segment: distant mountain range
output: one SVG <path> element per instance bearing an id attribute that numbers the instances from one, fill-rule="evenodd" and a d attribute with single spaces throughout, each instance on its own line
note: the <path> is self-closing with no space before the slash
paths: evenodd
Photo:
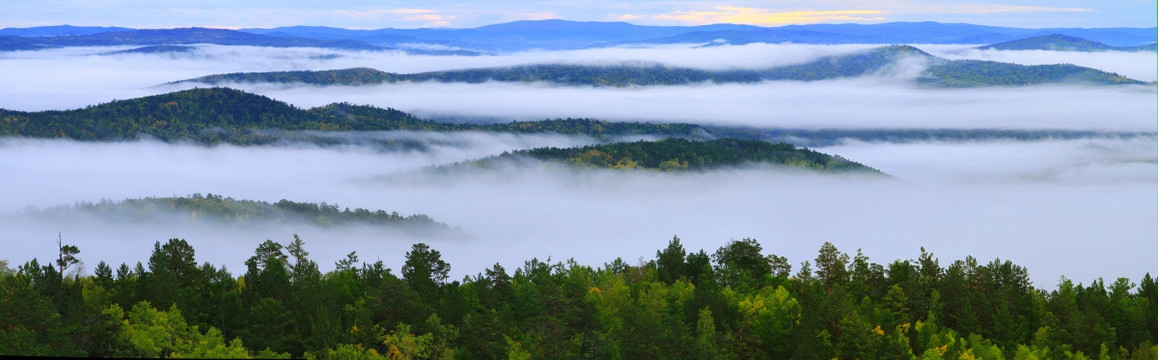
<path id="1" fill-rule="evenodd" d="M 1029 66 L 989 61 L 961 60 L 952 61 L 934 56 L 912 46 L 891 45 L 845 55 L 824 57 L 807 63 L 775 67 L 759 70 L 737 70 L 715 71 L 657 65 L 631 65 L 601 66 L 552 64 L 400 74 L 364 68 L 318 71 L 299 71 L 221 74 L 180 81 L 215 85 L 235 83 L 299 83 L 313 85 L 370 85 L 386 83 L 427 81 L 472 83 L 495 82 L 541 82 L 571 86 L 611 86 L 615 87 L 684 85 L 708 82 L 719 83 L 754 83 L 764 81 L 812 81 L 856 77 L 886 73 L 907 65 L 902 61 L 916 59 L 928 66 L 916 80 L 919 85 L 934 87 L 1016 86 L 1058 83 L 1080 83 L 1106 85 L 1119 84 L 1144 84 L 1143 82 L 1095 69 L 1066 64 Z"/>
<path id="2" fill-rule="evenodd" d="M 24 50 L 63 46 L 146 45 L 207 43 L 229 45 L 282 46 L 303 46 L 363 50 L 381 50 L 386 49 L 466 55 L 482 52 L 499 52 L 538 49 L 552 50 L 645 44 L 700 43 L 746 44 L 759 42 L 768 43 L 844 44 L 855 43 L 890 44 L 989 44 L 1053 34 L 1082 38 L 1116 47 L 1149 45 L 1158 41 L 1155 28 L 1065 28 L 1031 29 L 931 22 L 900 22 L 877 24 L 821 24 L 772 27 L 726 24 L 695 26 L 647 26 L 618 22 L 583 22 L 560 20 L 536 20 L 505 23 L 466 29 L 443 29 L 439 28 L 356 30 L 327 27 L 300 26 L 265 29 L 247 29 L 233 30 L 196 28 L 145 30 L 110 27 L 84 27 L 62 26 L 0 29 L 0 50 Z"/>
<path id="3" fill-rule="evenodd" d="M 271 47 L 306 47 L 366 51 L 392 50 L 423 54 L 446 55 L 450 54 L 469 55 L 478 54 L 473 52 L 436 50 L 404 49 L 375 45 L 356 39 L 324 39 L 287 36 L 275 36 L 225 29 L 198 28 L 152 29 L 96 28 L 53 27 L 49 28 L 11 29 L 0 29 L 0 51 L 9 50 L 35 50 L 64 47 L 85 46 L 120 46 L 133 45 L 149 47 L 156 46 L 176 46 L 198 44 L 233 45 Z M 147 49 L 142 52 L 159 52 L 154 49 Z M 26 34 L 58 34 L 56 35 L 24 35 Z M 167 52 L 173 52 L 174 48 L 166 48 Z"/>
<path id="4" fill-rule="evenodd" d="M 78 28 L 89 31 L 75 34 L 65 34 L 53 36 L 34 36 L 8 35 L 0 37 L 0 41 L 23 46 L 45 48 L 80 46 L 164 45 L 212 44 L 225 45 L 242 45 L 276 47 L 311 47 L 356 50 L 380 50 L 384 48 L 358 40 L 344 39 L 328 40 L 283 36 L 269 36 L 225 29 L 195 28 L 123 30 L 95 31 L 91 28 Z M 19 30 L 0 33 L 1 34 L 22 34 Z M 42 33 L 45 31 L 33 31 L 32 33 Z"/>

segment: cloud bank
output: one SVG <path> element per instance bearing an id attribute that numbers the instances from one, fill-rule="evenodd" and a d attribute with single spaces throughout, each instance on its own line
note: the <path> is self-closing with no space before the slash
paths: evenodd
<path id="1" fill-rule="evenodd" d="M 984 262 L 999 256 L 1028 267 L 1037 286 L 1052 287 L 1061 274 L 1083 282 L 1095 278 L 1137 277 L 1154 268 L 1158 234 L 1158 163 L 1154 136 L 1023 142 L 846 143 L 822 149 L 895 175 L 895 180 L 819 176 L 764 168 L 683 174 L 565 170 L 546 166 L 512 167 L 435 179 L 419 169 L 528 147 L 581 145 L 594 140 L 578 137 L 389 132 L 364 134 L 339 134 L 369 145 L 376 139 L 403 139 L 428 144 L 425 151 L 388 151 L 366 145 L 326 148 L 292 145 L 256 147 L 172 145 L 153 142 L 86 143 L 52 140 L 0 139 L 0 173 L 20 175 L 0 177 L 0 253 L 13 263 L 54 257 L 56 234 L 79 246 L 88 265 L 146 260 L 153 241 L 184 237 L 198 249 L 198 259 L 238 269 L 261 240 L 289 241 L 294 233 L 302 234 L 317 262 L 327 266 L 355 249 L 365 261 L 379 259 L 397 270 L 409 245 L 424 240 L 447 256 L 456 278 L 477 272 L 497 261 L 512 269 L 532 257 L 573 258 L 594 266 L 621 257 L 630 262 L 650 258 L 676 234 L 689 248 L 713 251 L 731 239 L 757 238 L 769 252 L 789 257 L 793 264 L 814 258 L 821 243 L 829 240 L 848 253 L 860 248 L 875 262 L 914 258 L 922 245 L 946 262 L 972 254 Z M 876 77 L 835 81 L 615 89 L 549 86 L 542 84 L 400 84 L 364 87 L 310 87 L 243 85 L 238 87 L 307 108 L 339 101 L 391 107 L 428 117 L 507 121 L 566 117 L 792 128 L 1061 129 L 1153 132 L 1158 103 L 1153 86 L 1088 87 L 1074 86 L 948 90 L 916 89 L 905 81 L 915 67 Z M 203 46 L 189 55 L 100 55 L 110 48 L 84 48 L 0 54 L 0 66 L 12 76 L 0 77 L 0 107 L 21 110 L 67 109 L 175 90 L 155 84 L 224 72 L 330 69 L 365 66 L 398 73 L 549 62 L 592 63 L 635 61 L 714 69 L 761 67 L 802 62 L 863 46 L 759 45 L 695 48 L 680 47 L 540 52 L 475 57 L 438 57 L 322 50 Z M 463 229 L 466 237 L 428 238 L 362 229 L 321 229 L 310 226 L 231 228 L 210 225 L 112 224 L 81 217 L 64 221 L 30 220 L 21 209 L 109 199 L 186 195 L 208 193 L 272 202 L 282 199 L 421 214 Z M 1121 74 L 1154 64 L 1153 58 L 1110 52 L 1087 58 Z M 994 57 L 1026 62 L 1086 58 L 1072 54 L 963 51 L 956 57 Z"/>
<path id="2" fill-rule="evenodd" d="M 804 83 L 778 82 L 749 85 L 704 85 L 683 87 L 613 88 L 556 87 L 543 84 L 451 84 L 429 83 L 327 88 L 241 84 L 234 86 L 307 108 L 342 101 L 401 109 L 425 117 L 459 118 L 480 116 L 500 121 L 571 117 L 582 117 L 626 121 L 684 122 L 768 127 L 839 128 L 963 128 L 1060 129 L 1126 131 L 1154 131 L 1153 120 L 1158 114 L 1158 103 L 1153 86 L 1047 86 L 954 90 L 919 89 L 907 82 L 920 68 L 920 64 L 911 64 L 889 76 Z M 711 69 L 755 68 L 804 62 L 821 57 L 864 49 L 871 45 L 755 45 L 702 48 L 672 47 L 629 49 L 619 48 L 556 52 L 532 52 L 498 56 L 418 56 L 387 52 L 335 52 L 330 50 L 203 46 L 189 55 L 99 55 L 110 48 L 82 48 L 0 54 L 0 64 L 13 75 L 0 79 L 0 108 L 30 111 L 77 108 L 113 100 L 150 95 L 180 89 L 156 84 L 211 74 L 232 72 L 330 69 L 363 66 L 402 73 L 538 63 L 581 63 L 660 62 L 671 65 Z M 1012 61 L 1026 64 L 1088 61 L 1102 69 L 1154 79 L 1154 54 L 1112 52 L 1091 54 L 1046 52 L 970 51 L 955 47 L 934 48 L 937 55 Z"/>
<path id="3" fill-rule="evenodd" d="M 1158 145 L 1153 138 L 1117 139 L 1092 138 L 1066 141 L 907 144 L 853 143 L 825 149 L 896 175 L 898 180 L 827 176 L 758 167 L 703 173 L 576 171 L 548 166 L 507 167 L 478 173 L 469 172 L 436 178 L 414 169 L 461 158 L 454 149 L 395 153 L 363 148 L 264 147 L 260 148 L 206 147 L 139 142 L 106 144 L 40 140 L 8 140 L 0 150 L 0 171 L 23 175 L 0 180 L 5 217 L 0 222 L 0 253 L 14 263 L 53 256 L 55 235 L 61 231 L 67 242 L 79 245 L 88 264 L 146 260 L 151 242 L 183 237 L 198 249 L 198 259 L 238 269 L 257 244 L 266 239 L 288 242 L 296 232 L 304 237 L 316 261 L 327 266 L 356 250 L 364 260 L 380 259 L 396 270 L 413 242 L 428 242 L 454 266 L 453 278 L 473 274 L 498 261 L 510 269 L 533 257 L 563 260 L 569 256 L 584 264 L 598 265 L 622 256 L 628 262 L 651 258 L 676 234 L 688 248 L 712 251 L 732 239 L 757 238 L 769 252 L 788 257 L 793 264 L 815 258 L 819 245 L 828 240 L 850 254 L 861 248 L 876 262 L 915 258 L 922 245 L 946 262 L 972 255 L 985 262 L 1000 257 L 1028 267 L 1036 285 L 1050 288 L 1061 275 L 1084 281 L 1095 278 L 1138 277 L 1153 268 L 1158 224 L 1157 155 L 1141 151 Z M 430 215 L 435 220 L 461 227 L 466 236 L 429 238 L 362 229 L 321 229 L 310 226 L 230 228 L 191 225 L 103 223 L 81 218 L 70 221 L 32 221 L 21 215 L 21 208 L 131 197 L 186 195 L 199 192 L 272 202 L 285 199 Z M 497 146 L 476 153 L 540 144 L 513 144 L 491 139 Z M 543 141 L 574 141 L 559 137 Z"/>
<path id="4" fill-rule="evenodd" d="M 614 121 L 684 122 L 699 124 L 802 128 L 953 128 L 1056 129 L 1110 131 L 1154 131 L 1153 119 L 1158 115 L 1158 99 L 1153 88 L 1142 86 L 1092 87 L 1072 86 L 1043 86 L 1024 88 L 941 90 L 920 89 L 888 79 L 857 79 L 806 83 L 772 82 L 753 85 L 712 85 L 636 88 L 595 88 L 493 83 L 473 85 L 431 83 L 385 85 L 370 87 L 283 87 L 236 85 L 241 89 L 260 93 L 304 107 L 318 106 L 338 100 L 399 109 L 423 117 L 442 118 L 487 117 L 497 121 L 532 120 L 560 117 L 586 117 Z"/>

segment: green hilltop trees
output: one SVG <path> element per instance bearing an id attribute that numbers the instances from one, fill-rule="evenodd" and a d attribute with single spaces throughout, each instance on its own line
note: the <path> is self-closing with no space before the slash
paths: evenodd
<path id="1" fill-rule="evenodd" d="M 1122 277 L 1109 284 L 1100 279 L 1083 286 L 1065 278 L 1051 291 L 1032 287 L 1026 268 L 998 259 L 984 264 L 971 257 L 945 265 L 923 248 L 917 260 L 896 260 L 886 265 L 873 263 L 859 251 L 851 257 L 829 242 L 822 245 L 815 259 L 802 262 L 794 274 L 786 258 L 769 253 L 756 238 L 730 241 L 711 253 L 687 251 L 676 236 L 650 260 L 631 265 L 619 259 L 599 267 L 533 258 L 511 272 L 498 264 L 458 281 L 448 280 L 450 266 L 432 246 L 418 242 L 406 253 L 400 277 L 382 262 L 364 263 L 352 252 L 324 274 L 310 255 L 303 240 L 296 236 L 286 245 L 270 240 L 258 245 L 240 277 L 209 263 L 197 264 L 195 250 L 185 239 L 156 242 L 147 262 L 113 267 L 101 261 L 90 275 L 61 273 L 68 266 L 43 265 L 34 259 L 15 269 L 0 265 L 0 355 L 201 358 L 416 359 L 1150 359 L 1158 359 L 1158 282 L 1147 273 L 1138 283 Z M 78 260 L 79 248 L 60 244 L 60 258 Z"/>

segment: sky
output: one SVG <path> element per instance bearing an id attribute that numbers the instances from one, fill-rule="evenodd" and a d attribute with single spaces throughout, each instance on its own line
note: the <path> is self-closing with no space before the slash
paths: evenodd
<path id="1" fill-rule="evenodd" d="M 119 26 L 139 28 L 206 27 L 235 28 L 263 28 L 300 25 L 340 27 L 358 29 L 401 28 L 468 28 L 520 20 L 562 19 L 581 21 L 623 21 L 644 25 L 694 25 L 729 23 L 769 26 L 822 23 L 876 23 L 902 21 L 930 21 L 1030 28 L 1071 27 L 1155 27 L 1157 9 L 1153 0 L 1117 0 L 1095 1 L 1056 0 L 982 0 L 966 1 L 908 0 L 841 0 L 735 1 L 655 0 L 636 1 L 606 0 L 506 0 L 490 1 L 468 0 L 425 1 L 411 0 L 374 1 L 366 0 L 96 0 L 0 0 L 0 28 L 56 25 L 93 26 Z"/>

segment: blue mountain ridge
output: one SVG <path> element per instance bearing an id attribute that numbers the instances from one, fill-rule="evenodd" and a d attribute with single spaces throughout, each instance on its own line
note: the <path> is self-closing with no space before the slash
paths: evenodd
<path id="1" fill-rule="evenodd" d="M 1116 47 L 1149 45 L 1158 41 L 1158 28 L 1061 28 L 1035 29 L 934 22 L 896 22 L 876 24 L 817 24 L 770 27 L 730 24 L 691 26 L 649 26 L 620 22 L 591 22 L 560 20 L 526 20 L 464 29 L 438 28 L 357 30 L 319 26 L 297 26 L 260 29 L 256 28 L 235 30 L 194 28 L 139 30 L 111 27 L 82 27 L 62 26 L 0 29 L 0 50 L 29 50 L 46 47 L 96 45 L 147 45 L 205 43 L 268 46 L 307 46 L 361 50 L 412 49 L 417 44 L 430 48 L 444 48 L 453 53 L 468 55 L 474 52 L 501 52 L 537 49 L 556 50 L 612 46 L 687 43 L 725 43 L 729 44 L 768 43 L 840 44 L 859 43 L 890 44 L 991 44 L 1038 36 L 1057 34 L 1085 39 Z M 191 35 L 192 29 L 201 29 Z"/>

